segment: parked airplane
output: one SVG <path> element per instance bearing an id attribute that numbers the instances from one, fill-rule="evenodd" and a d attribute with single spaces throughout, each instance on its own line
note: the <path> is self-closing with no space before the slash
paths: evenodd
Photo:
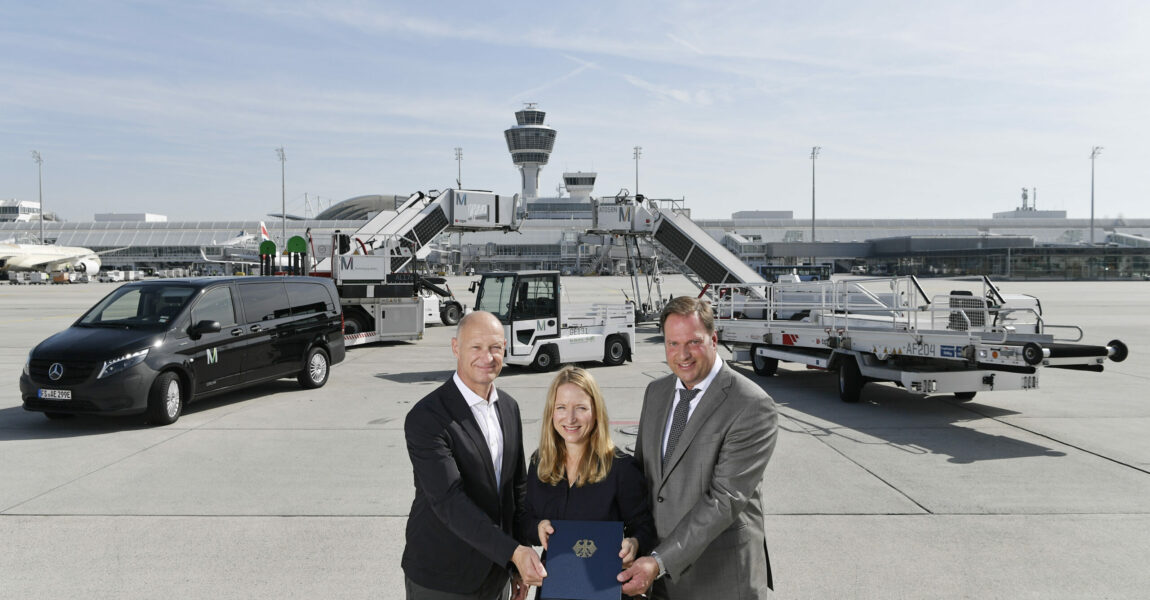
<path id="1" fill-rule="evenodd" d="M 101 262 L 99 254 L 88 248 L 63 246 L 48 244 L 2 243 L 0 247 L 0 271 L 49 271 L 72 270 L 84 273 L 96 274 L 100 270 Z"/>
<path id="2" fill-rule="evenodd" d="M 201 255 L 205 261 L 220 263 L 259 264 L 259 246 L 262 242 L 271 239 L 265 224 L 261 220 L 259 232 L 250 234 L 242 230 L 236 237 L 222 242 L 214 242 L 210 245 L 201 247 Z"/>

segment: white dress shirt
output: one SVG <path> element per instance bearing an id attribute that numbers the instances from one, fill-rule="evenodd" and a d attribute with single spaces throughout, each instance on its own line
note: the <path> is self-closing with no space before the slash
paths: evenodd
<path id="1" fill-rule="evenodd" d="M 472 412 L 484 436 L 492 458 L 497 486 L 500 480 L 503 455 L 503 437 L 496 406 L 498 394 L 493 384 L 492 386 L 489 399 L 482 398 L 464 384 L 456 372 L 452 378 Z"/>
<path id="2" fill-rule="evenodd" d="M 690 419 L 709 386 L 714 380 L 723 365 L 721 357 L 716 356 L 715 361 L 707 377 L 699 384 L 691 389 L 697 389 L 700 391 L 690 402 L 688 410 L 688 424 Z M 662 446 L 662 452 L 665 453 L 670 434 L 671 426 L 675 410 L 680 400 L 679 390 L 687 389 L 680 380 L 676 377 L 675 388 L 675 393 L 671 409 L 668 414 L 668 419 L 665 425 Z"/>

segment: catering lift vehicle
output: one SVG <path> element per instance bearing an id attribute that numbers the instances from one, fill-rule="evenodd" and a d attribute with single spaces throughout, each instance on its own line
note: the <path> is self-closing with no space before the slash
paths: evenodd
<path id="1" fill-rule="evenodd" d="M 504 196 L 484 191 L 449 189 L 443 192 L 416 193 L 393 211 L 382 211 L 352 234 L 335 234 L 331 256 L 325 257 L 310 270 L 310 275 L 331 277 L 336 285 L 344 312 L 345 345 L 352 346 L 382 341 L 416 340 L 421 338 L 426 324 L 438 312 L 439 320 L 448 325 L 457 323 L 463 312 L 463 307 L 443 281 L 424 277 L 413 272 L 414 262 L 426 256 L 435 237 L 445 232 L 488 231 L 496 230 L 513 231 L 517 229 L 518 195 Z"/>
<path id="2" fill-rule="evenodd" d="M 508 345 L 504 363 L 531 367 L 537 371 L 549 371 L 564 363 L 598 361 L 614 366 L 631 359 L 635 346 L 635 306 L 630 302 L 615 303 L 573 304 L 564 301 L 559 271 L 486 272 L 479 281 L 473 283 L 473 293 L 478 287 L 475 309 L 492 313 L 502 322 Z"/>
<path id="3" fill-rule="evenodd" d="M 920 393 L 953 393 L 959 400 L 970 400 L 980 391 L 1036 389 L 1043 367 L 1102 372 L 1107 358 L 1117 363 L 1127 358 L 1127 346 L 1117 339 L 1103 345 L 1082 344 L 1083 333 L 1079 327 L 1046 323 L 1037 297 L 1004 293 L 987 277 L 972 281 L 921 279 L 913 277 L 852 278 L 828 281 L 803 281 L 797 274 L 770 284 L 680 212 L 620 194 L 613 203 L 600 201 L 594 210 L 594 229 L 602 232 L 648 238 L 678 261 L 680 269 L 710 298 L 716 314 L 717 336 L 737 360 L 751 361 L 757 375 L 774 375 L 781 360 L 838 372 L 840 399 L 856 403 L 867 382 L 890 382 Z M 925 287 L 948 286 L 928 294 Z"/>

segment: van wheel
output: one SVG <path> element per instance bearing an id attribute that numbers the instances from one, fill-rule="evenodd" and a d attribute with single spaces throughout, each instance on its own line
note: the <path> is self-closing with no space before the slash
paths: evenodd
<path id="1" fill-rule="evenodd" d="M 627 357 L 627 345 L 625 340 L 622 336 L 616 335 L 612 335 L 607 338 L 605 345 L 605 352 L 603 362 L 609 366 L 617 366 L 623 364 Z"/>
<path id="2" fill-rule="evenodd" d="M 149 394 L 147 409 L 147 418 L 150 423 L 156 425 L 169 425 L 177 421 L 181 414 L 185 403 L 185 395 L 180 378 L 176 373 L 169 371 L 160 374 L 154 381 Z"/>
<path id="3" fill-rule="evenodd" d="M 554 369 L 558 366 L 559 360 L 558 351 L 554 346 L 550 345 L 540 348 L 531 364 L 531 368 L 538 372 L 548 372 Z"/>
<path id="4" fill-rule="evenodd" d="M 762 356 L 757 353 L 757 349 L 762 345 L 756 345 L 751 348 L 752 356 L 752 364 L 754 371 L 757 375 L 769 377 L 776 374 L 778 366 L 778 359 Z"/>
<path id="5" fill-rule="evenodd" d="M 301 386 L 306 389 L 314 389 L 319 388 L 325 385 L 328 379 L 330 371 L 330 366 L 327 353 L 321 348 L 317 347 L 313 347 L 307 354 L 304 363 L 304 369 L 299 373 L 297 378 Z"/>
<path id="6" fill-rule="evenodd" d="M 855 403 L 859 402 L 861 395 L 861 391 L 866 381 L 861 375 L 856 358 L 849 356 L 845 356 L 840 360 L 839 371 L 839 388 L 840 398 L 843 402 L 850 403 Z"/>
<path id="7" fill-rule="evenodd" d="M 462 316 L 462 307 L 458 304 L 453 302 L 445 305 L 441 310 L 440 315 L 441 319 L 445 325 L 452 326 L 457 325 Z"/>

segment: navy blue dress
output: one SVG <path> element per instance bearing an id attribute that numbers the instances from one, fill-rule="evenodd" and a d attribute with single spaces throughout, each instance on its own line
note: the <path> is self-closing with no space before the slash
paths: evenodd
<path id="1" fill-rule="evenodd" d="M 600 482 L 570 488 L 566 478 L 553 486 L 539 480 L 535 456 L 531 462 L 527 476 L 526 495 L 526 520 L 522 532 L 533 545 L 540 545 L 537 526 L 541 520 L 623 521 L 624 525 L 624 537 L 636 537 L 640 545 L 637 556 L 643 556 L 655 547 L 657 540 L 645 480 L 637 461 L 628 454 L 617 452 L 608 476 Z"/>

